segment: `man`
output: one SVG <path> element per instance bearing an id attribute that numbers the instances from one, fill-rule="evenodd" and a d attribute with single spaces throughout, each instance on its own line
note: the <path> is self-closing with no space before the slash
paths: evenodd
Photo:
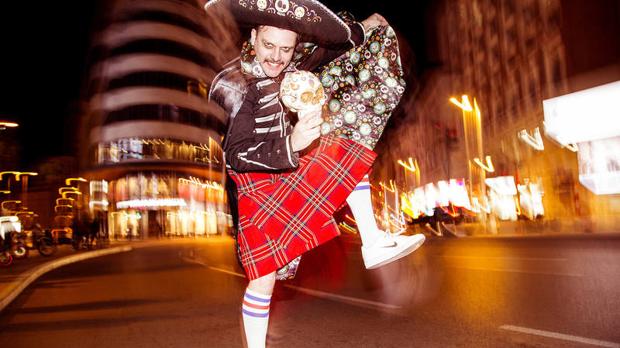
<path id="1" fill-rule="evenodd" d="M 369 149 L 375 144 L 353 130 L 341 136 L 335 131 L 321 137 L 321 129 L 324 124 L 320 110 L 299 120 L 293 127 L 279 98 L 280 83 L 285 73 L 297 70 L 313 70 L 333 61 L 351 48 L 365 43 L 366 32 L 375 27 L 388 25 L 384 18 L 376 13 L 360 23 L 343 21 L 317 1 L 260 0 L 256 1 L 216 0 L 205 4 L 206 12 L 216 17 L 224 11 L 229 13 L 241 24 L 253 27 L 250 39 L 244 46 L 240 58 L 234 61 L 214 79 L 209 98 L 221 105 L 231 116 L 224 146 L 228 170 L 237 187 L 239 198 L 239 228 L 238 239 L 240 260 L 250 281 L 243 301 L 243 317 L 248 347 L 262 347 L 265 343 L 271 294 L 275 283 L 275 272 L 307 251 L 331 239 L 339 234 L 332 215 L 346 199 L 356 218 L 362 239 L 364 261 L 367 268 L 375 268 L 409 254 L 425 241 L 422 235 L 393 237 L 377 228 L 372 209 L 367 174 L 376 155 Z M 380 134 L 390 112 L 382 112 L 379 120 L 380 130 L 366 133 Z M 384 70 L 397 66 L 402 76 L 397 53 Z M 299 155 L 319 137 L 319 145 L 305 155 Z M 318 46 L 301 46 L 302 42 L 312 42 Z M 367 110 L 366 106 L 356 105 L 359 110 Z M 398 101 L 391 101 L 391 111 Z"/>

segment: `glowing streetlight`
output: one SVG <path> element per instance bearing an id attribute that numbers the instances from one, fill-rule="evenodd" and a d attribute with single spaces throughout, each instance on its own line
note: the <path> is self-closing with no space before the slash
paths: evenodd
<path id="1" fill-rule="evenodd" d="M 396 162 L 404 168 L 405 184 L 405 185 L 408 190 L 407 177 L 407 171 L 411 172 L 415 174 L 415 178 L 416 180 L 414 184 L 417 186 L 419 185 L 419 169 L 418 165 L 417 160 L 414 161 L 410 156 L 407 161 L 408 162 L 405 162 L 400 159 Z"/>
<path id="2" fill-rule="evenodd" d="M 56 201 L 56 205 L 72 205 L 74 200 L 73 198 L 57 198 Z"/>
<path id="3" fill-rule="evenodd" d="M 59 194 L 63 195 L 62 194 L 62 193 L 67 191 L 78 192 L 82 193 L 81 192 L 78 188 L 68 186 L 64 187 L 60 187 L 58 190 Z"/>
<path id="4" fill-rule="evenodd" d="M 486 172 L 494 172 L 493 165 L 489 156 L 485 157 L 486 163 L 482 162 L 483 154 L 483 145 L 481 121 L 481 111 L 475 98 L 473 98 L 473 107 L 467 95 L 463 95 L 460 101 L 453 97 L 449 99 L 451 103 L 460 108 L 462 112 L 463 120 L 465 146 L 467 161 L 469 184 L 469 190 L 470 196 L 473 196 L 473 190 L 472 173 L 473 169 L 472 160 L 472 150 L 477 154 L 476 158 L 473 158 L 473 163 L 476 163 L 482 169 L 478 169 L 479 181 L 477 185 L 477 193 L 481 199 L 486 200 L 486 189 L 485 182 Z"/>
<path id="5" fill-rule="evenodd" d="M 14 128 L 19 126 L 18 124 L 14 122 L 4 121 L 0 121 L 0 130 L 4 130 L 7 128 Z"/>
<path id="6" fill-rule="evenodd" d="M 66 192 L 62 192 L 61 195 L 63 199 L 67 199 L 67 195 L 71 194 L 82 195 L 82 192 L 76 191 L 64 191 Z"/>
<path id="7" fill-rule="evenodd" d="M 494 172 L 494 168 L 493 164 L 491 160 L 491 156 L 486 156 L 485 159 L 486 163 L 483 163 L 478 157 L 474 158 L 474 162 L 481 167 L 484 171 L 489 172 Z"/>
<path id="8" fill-rule="evenodd" d="M 460 101 L 454 97 L 452 97 L 448 100 L 452 103 L 464 111 L 468 111 L 469 112 L 473 111 L 473 109 L 471 103 L 470 103 L 468 95 L 462 95 L 461 100 L 462 101 Z"/>
<path id="9" fill-rule="evenodd" d="M 468 95 L 462 95 L 460 101 L 454 97 L 450 97 L 449 101 L 460 109 L 461 109 L 463 121 L 465 147 L 468 173 L 469 191 L 470 195 L 472 192 L 472 184 L 471 161 L 469 135 L 469 129 L 467 119 L 467 112 L 472 112 L 473 110 L 471 103 L 470 103 Z"/>
<path id="10" fill-rule="evenodd" d="M 13 204 L 18 205 L 22 203 L 22 201 L 18 200 L 5 200 L 0 203 L 0 208 L 2 211 L 7 210 L 12 210 L 5 207 L 11 203 L 15 203 Z"/>
<path id="11" fill-rule="evenodd" d="M 66 212 L 72 213 L 73 209 L 73 206 L 71 205 L 56 205 L 54 208 L 55 213 L 68 213 Z"/>
<path id="12" fill-rule="evenodd" d="M 0 181 L 2 181 L 2 177 L 6 174 L 11 174 L 15 176 L 16 181 L 20 181 L 21 177 L 21 176 L 25 176 L 24 180 L 22 182 L 22 192 L 26 193 L 27 191 L 27 180 L 28 176 L 36 176 L 39 174 L 35 172 L 29 172 L 9 171 L 2 171 L 4 172 L 0 172 Z M 10 187 L 6 187 L 9 189 L 10 191 Z M 10 181 L 8 185 L 10 186 Z"/>
<path id="13" fill-rule="evenodd" d="M 76 177 L 78 178 L 69 178 L 65 179 L 65 183 L 68 187 L 69 186 L 71 185 L 71 181 L 74 181 L 87 182 L 87 180 L 81 177 Z"/>
<path id="14" fill-rule="evenodd" d="M 6 174 L 11 174 L 16 175 L 21 173 L 22 172 L 14 171 L 3 171 L 1 172 L 0 173 L 0 181 L 2 181 L 2 177 Z"/>
<path id="15" fill-rule="evenodd" d="M 393 193 L 395 192 L 395 186 L 393 180 L 390 179 L 390 187 L 388 187 L 382 182 L 379 183 L 379 184 L 383 189 Z"/>
<path id="16" fill-rule="evenodd" d="M 399 159 L 397 162 L 398 162 L 398 164 L 402 166 L 407 170 L 411 172 L 415 172 L 416 171 L 416 167 L 411 157 L 409 157 L 408 160 L 408 162 L 405 162 Z"/>
<path id="17" fill-rule="evenodd" d="M 517 134 L 518 138 L 536 150 L 540 151 L 544 151 L 544 145 L 542 137 L 538 126 L 533 131 L 531 136 L 526 129 L 520 130 Z"/>
<path id="18" fill-rule="evenodd" d="M 28 187 L 28 176 L 36 176 L 39 174 L 35 172 L 31 172 L 9 171 L 2 171 L 4 172 L 0 172 L 0 181 L 2 181 L 2 176 L 6 174 L 11 174 L 15 176 L 15 180 L 17 181 L 22 181 L 22 200 L 23 198 L 25 202 L 27 198 L 26 196 Z M 7 185 L 7 189 L 10 190 L 10 180 Z M 21 176 L 24 176 L 24 180 L 22 180 L 21 180 Z"/>

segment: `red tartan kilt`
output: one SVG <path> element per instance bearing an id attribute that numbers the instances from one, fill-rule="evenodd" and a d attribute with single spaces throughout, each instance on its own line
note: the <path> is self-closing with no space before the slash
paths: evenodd
<path id="1" fill-rule="evenodd" d="M 311 152 L 300 159 L 299 167 L 293 171 L 282 173 L 230 173 L 238 188 L 239 226 L 238 240 L 240 260 L 250 280 L 272 273 L 303 253 L 322 244 L 340 234 L 333 218 L 333 214 L 345 201 L 356 185 L 369 170 L 376 156 L 373 151 L 355 142 L 344 138 L 322 137 L 319 146 Z"/>

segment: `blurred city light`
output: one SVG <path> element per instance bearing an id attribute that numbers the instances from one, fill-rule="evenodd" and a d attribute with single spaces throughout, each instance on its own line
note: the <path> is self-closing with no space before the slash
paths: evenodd
<path id="1" fill-rule="evenodd" d="M 65 187 L 61 187 L 58 189 L 58 193 L 62 195 L 64 191 L 65 192 L 80 192 L 78 188 L 67 186 Z"/>
<path id="2" fill-rule="evenodd" d="M 7 128 L 14 128 L 19 126 L 18 124 L 14 122 L 4 121 L 0 121 L 0 130 L 3 130 Z"/>
<path id="3" fill-rule="evenodd" d="M 462 95 L 461 100 L 462 101 L 460 101 L 454 97 L 452 97 L 448 100 L 452 103 L 464 111 L 470 112 L 474 110 L 473 109 L 471 103 L 470 103 L 468 95 Z"/>
<path id="4" fill-rule="evenodd" d="M 531 136 L 526 129 L 524 129 L 518 132 L 518 137 L 527 144 L 536 150 L 540 151 L 544 151 L 544 145 L 543 140 L 540 133 L 539 127 L 536 127 Z"/>
<path id="5" fill-rule="evenodd" d="M 546 134 L 561 144 L 575 144 L 600 139 L 610 138 L 620 135 L 620 104 L 618 100 L 620 93 L 620 80 L 612 83 L 549 99 L 543 100 L 544 121 Z"/>
<path id="6" fill-rule="evenodd" d="M 491 156 L 486 156 L 485 158 L 485 162 L 487 163 L 483 163 L 478 157 L 474 158 L 474 162 L 483 169 L 487 172 L 493 172 L 495 171 L 491 158 Z"/>
<path id="7" fill-rule="evenodd" d="M 415 172 L 416 170 L 416 165 L 411 157 L 409 157 L 407 162 L 405 162 L 400 159 L 397 161 L 399 165 L 403 166 L 406 169 L 411 172 Z"/>
<path id="8" fill-rule="evenodd" d="M 135 199 L 137 200 L 132 200 L 117 202 L 115 206 L 119 209 L 132 208 L 142 208 L 165 207 L 183 207 L 188 206 L 184 199 Z"/>
<path id="9" fill-rule="evenodd" d="M 72 181 L 73 181 L 87 182 L 87 180 L 81 177 L 77 177 L 79 178 L 69 178 L 65 179 L 65 184 L 68 186 L 70 186 Z"/>
<path id="10" fill-rule="evenodd" d="M 579 181 L 594 194 L 605 195 L 620 193 L 620 122 L 617 117 L 620 113 L 620 105 L 617 100 L 620 93 L 620 81 L 611 83 L 549 99 L 543 101 L 545 132 L 552 138 L 563 146 L 577 153 L 578 149 Z"/>

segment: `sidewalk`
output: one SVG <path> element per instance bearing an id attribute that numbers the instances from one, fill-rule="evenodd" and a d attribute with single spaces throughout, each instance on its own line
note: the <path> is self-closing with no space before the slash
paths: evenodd
<path id="1" fill-rule="evenodd" d="M 211 237 L 206 239 L 183 238 L 135 240 L 111 241 L 109 247 L 103 249 L 75 251 L 71 245 L 59 245 L 56 253 L 50 257 L 43 257 L 35 250 L 30 250 L 28 258 L 14 261 L 12 265 L 0 268 L 0 312 L 5 308 L 25 289 L 33 282 L 46 273 L 62 266 L 91 258 L 130 251 L 137 248 L 141 248 L 173 243 L 193 243 L 199 240 L 212 243 L 215 242 L 230 242 L 230 237 Z"/>
<path id="2" fill-rule="evenodd" d="M 50 257 L 43 257 L 35 250 L 30 250 L 28 258 L 14 261 L 12 265 L 0 268 L 0 311 L 10 304 L 24 289 L 38 278 L 48 272 L 52 270 L 68 264 L 95 257 L 117 253 L 130 251 L 134 247 L 128 242 L 113 242 L 110 247 L 104 249 L 92 250 L 76 251 L 69 245 L 59 245 L 56 253 Z"/>

